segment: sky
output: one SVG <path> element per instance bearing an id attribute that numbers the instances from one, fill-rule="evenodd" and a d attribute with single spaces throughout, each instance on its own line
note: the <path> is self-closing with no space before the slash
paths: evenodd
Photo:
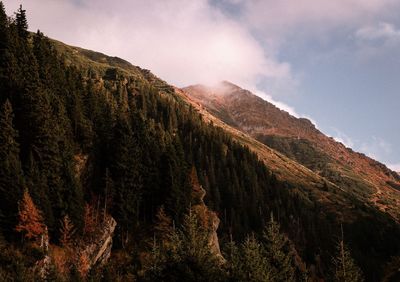
<path id="1" fill-rule="evenodd" d="M 400 126 L 398 117 L 400 100 L 400 0 L 190 0 L 140 0 L 7 0 L 3 0 L 8 14 L 12 14 L 21 3 L 27 11 L 30 31 L 39 29 L 48 36 L 66 43 L 124 58 L 134 64 L 148 69 L 166 81 L 179 87 L 200 83 L 212 84 L 222 80 L 227 80 L 251 91 L 296 116 L 309 118 L 323 132 L 350 147 L 384 163 L 396 171 L 400 170 Z"/>

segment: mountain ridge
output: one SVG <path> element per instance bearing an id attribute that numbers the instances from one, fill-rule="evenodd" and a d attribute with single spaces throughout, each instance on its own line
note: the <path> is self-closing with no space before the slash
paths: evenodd
<path id="1" fill-rule="evenodd" d="M 340 173 L 341 178 L 349 178 L 351 182 L 361 182 L 370 195 L 362 195 L 381 210 L 390 214 L 399 221 L 400 212 L 389 204 L 393 202 L 395 207 L 400 205 L 400 195 L 398 189 L 400 178 L 396 173 L 377 161 L 362 154 L 356 152 L 322 133 L 309 120 L 302 118 L 297 118 L 282 110 L 252 93 L 232 83 L 226 81 L 215 87 L 196 85 L 183 88 L 193 100 L 199 103 L 209 111 L 237 129 L 248 134 L 257 140 L 275 149 L 306 166 L 320 175 L 330 180 L 336 177 L 327 174 Z M 310 147 L 319 158 L 324 159 L 321 163 L 314 164 L 305 156 L 296 156 L 299 152 L 290 153 L 279 146 L 287 146 L 288 142 L 292 147 L 301 145 Z M 382 200 L 388 199 L 388 204 L 382 204 Z M 355 191 L 361 195 L 366 191 Z M 350 186 L 350 183 L 342 186 Z"/>

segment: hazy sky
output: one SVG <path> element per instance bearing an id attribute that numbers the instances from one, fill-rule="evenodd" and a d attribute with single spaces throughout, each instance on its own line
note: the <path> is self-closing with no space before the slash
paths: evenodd
<path id="1" fill-rule="evenodd" d="M 387 164 L 394 169 L 400 170 L 400 128 L 398 116 L 400 103 L 400 8 L 400 0 L 203 0 L 161 0 L 157 1 L 115 0 L 111 1 L 99 0 L 3 0 L 9 14 L 15 11 L 21 2 L 27 10 L 30 29 L 35 32 L 38 28 L 50 37 L 78 46 L 121 57 L 136 65 L 149 69 L 165 80 L 177 86 L 185 86 L 197 83 L 212 83 L 222 80 L 228 80 L 250 90 L 267 99 L 274 101 L 277 105 L 295 115 L 310 118 L 320 130 L 358 151 L 363 152 Z"/>

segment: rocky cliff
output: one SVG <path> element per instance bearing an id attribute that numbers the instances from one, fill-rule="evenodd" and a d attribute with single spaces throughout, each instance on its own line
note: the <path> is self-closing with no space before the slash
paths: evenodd
<path id="1" fill-rule="evenodd" d="M 111 252 L 114 232 L 117 224 L 114 218 L 108 215 L 102 224 L 102 228 L 97 229 L 96 234 L 88 241 L 83 240 L 62 248 L 49 244 L 49 237 L 44 235 L 45 240 L 41 245 L 45 254 L 44 258 L 38 261 L 35 265 L 33 271 L 37 273 L 40 278 L 47 280 L 54 266 L 55 266 L 59 273 L 65 273 L 72 264 L 80 273 L 84 278 L 90 269 L 96 266 L 101 266 L 105 264 L 111 256 Z M 75 254 L 74 258 L 71 262 L 71 258 L 68 254 L 72 253 Z"/>
<path id="2" fill-rule="evenodd" d="M 113 217 L 109 216 L 105 219 L 103 224 L 103 228 L 95 239 L 89 244 L 83 246 L 82 253 L 88 258 L 90 267 L 100 265 L 104 265 L 108 260 L 111 254 L 112 245 L 113 239 L 113 235 L 117 224 Z"/>
<path id="3" fill-rule="evenodd" d="M 220 220 L 215 212 L 211 211 L 205 204 L 204 199 L 206 192 L 198 182 L 194 170 L 191 177 L 192 179 L 192 188 L 193 186 L 192 195 L 192 208 L 193 212 L 197 215 L 200 221 L 202 226 L 203 226 L 209 230 L 209 245 L 212 251 L 216 256 L 220 258 L 223 263 L 224 259 L 221 253 L 219 243 L 217 232 L 218 227 L 220 223 Z"/>

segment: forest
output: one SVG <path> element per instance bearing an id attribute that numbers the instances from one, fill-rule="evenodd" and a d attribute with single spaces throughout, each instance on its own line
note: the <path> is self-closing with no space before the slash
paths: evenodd
<path id="1" fill-rule="evenodd" d="M 144 69 L 130 65 L 126 68 L 114 65 L 84 64 L 72 61 L 56 48 L 55 43 L 41 32 L 29 33 L 26 12 L 21 6 L 12 17 L 7 16 L 4 5 L 0 3 L 0 281 L 322 281 L 380 281 L 395 281 L 399 262 L 400 236 L 399 226 L 378 214 L 361 219 L 352 225 L 339 223 L 334 214 L 320 202 L 311 200 L 298 193 L 290 184 L 278 179 L 253 152 L 230 137 L 228 133 L 203 119 L 199 113 L 174 93 L 174 88 Z M 83 249 L 95 241 L 111 220 L 116 222 L 110 258 L 105 263 L 92 265 Z M 220 220 L 217 232 L 221 251 L 212 248 L 209 237 L 216 230 L 209 217 Z M 374 224 L 377 234 L 365 233 Z"/>

